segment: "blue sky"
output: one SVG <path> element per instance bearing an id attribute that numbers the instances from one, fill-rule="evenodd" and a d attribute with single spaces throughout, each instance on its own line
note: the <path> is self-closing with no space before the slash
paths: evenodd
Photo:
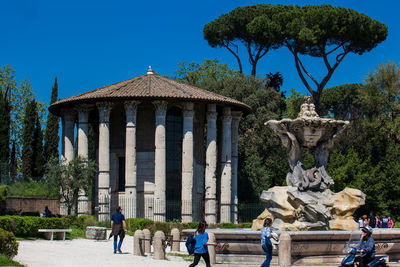
<path id="1" fill-rule="evenodd" d="M 400 42 L 399 5 L 397 1 L 347 0 L 330 1 L 326 0 L 280 1 L 234 1 L 230 0 L 178 1 L 118 1 L 68 1 L 0 0 L 1 41 L 0 46 L 0 67 L 9 64 L 16 70 L 17 79 L 29 78 L 36 95 L 44 102 L 49 102 L 51 89 L 56 75 L 59 80 L 59 97 L 63 98 L 137 76 L 145 74 L 149 64 L 160 74 L 174 75 L 178 62 L 184 61 L 189 62 L 215 58 L 237 70 L 237 65 L 233 56 L 223 48 L 211 48 L 203 38 L 203 28 L 205 24 L 236 7 L 261 3 L 282 4 L 327 4 L 352 8 L 386 24 L 389 29 L 388 39 L 371 51 L 361 56 L 351 54 L 346 57 L 332 77 L 327 87 L 348 83 L 361 82 L 378 64 L 390 61 L 399 63 L 400 54 L 398 49 Z M 296 72 L 292 56 L 286 47 L 266 54 L 256 69 L 259 74 L 280 71 L 284 78 L 284 90 L 288 91 L 293 88 L 304 93 L 306 92 Z M 314 60 L 307 60 L 308 67 L 312 73 L 320 73 L 323 66 Z M 251 73 L 249 64 L 244 66 L 245 73 Z M 243 56 L 242 63 L 248 63 Z"/>

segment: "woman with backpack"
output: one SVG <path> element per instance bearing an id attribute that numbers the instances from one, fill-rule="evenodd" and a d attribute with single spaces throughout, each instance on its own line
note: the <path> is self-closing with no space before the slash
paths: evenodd
<path id="1" fill-rule="evenodd" d="M 266 259 L 261 266 L 262 267 L 269 267 L 272 259 L 272 248 L 273 250 L 271 239 L 271 230 L 270 228 L 272 224 L 272 219 L 270 218 L 265 218 L 263 227 L 264 226 L 261 231 L 261 245 L 266 255 Z"/>
<path id="2" fill-rule="evenodd" d="M 203 221 L 199 223 L 197 230 L 194 235 L 195 244 L 194 247 L 194 259 L 193 263 L 188 267 L 193 267 L 197 265 L 202 257 L 206 264 L 206 267 L 210 267 L 210 261 L 209 256 L 208 249 L 207 245 L 218 245 L 215 243 L 209 243 L 208 240 L 208 235 L 205 231 L 208 225 L 205 221 Z"/>

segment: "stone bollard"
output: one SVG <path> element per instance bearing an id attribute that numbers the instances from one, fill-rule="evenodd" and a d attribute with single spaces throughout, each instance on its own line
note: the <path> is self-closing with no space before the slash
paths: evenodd
<path id="1" fill-rule="evenodd" d="M 281 234 L 279 240 L 280 240 L 279 245 L 279 253 L 278 251 L 279 259 L 279 266 L 282 267 L 287 267 L 291 266 L 291 239 L 290 234 L 289 234 L 285 232 Z"/>
<path id="2" fill-rule="evenodd" d="M 136 230 L 134 236 L 134 252 L 133 254 L 137 256 L 144 256 L 144 240 L 140 241 L 140 239 L 144 239 L 144 234 L 142 230 Z"/>
<path id="3" fill-rule="evenodd" d="M 210 264 L 216 264 L 216 246 L 212 245 L 210 245 L 209 244 L 208 249 L 210 260 Z M 208 242 L 211 243 L 216 243 L 216 239 L 214 233 L 208 233 L 209 238 Z"/>
<path id="4" fill-rule="evenodd" d="M 162 260 L 165 259 L 165 246 L 164 248 L 165 234 L 161 231 L 157 231 L 154 235 L 153 241 L 154 255 L 154 259 Z"/>
<path id="5" fill-rule="evenodd" d="M 180 250 L 180 233 L 178 229 L 177 228 L 173 228 L 171 231 L 172 241 L 171 251 L 174 251 L 179 252 Z"/>
<path id="6" fill-rule="evenodd" d="M 150 254 L 151 252 L 151 233 L 149 229 L 145 229 L 143 230 L 144 236 L 144 238 L 147 240 L 144 240 L 144 253 L 146 254 Z"/>

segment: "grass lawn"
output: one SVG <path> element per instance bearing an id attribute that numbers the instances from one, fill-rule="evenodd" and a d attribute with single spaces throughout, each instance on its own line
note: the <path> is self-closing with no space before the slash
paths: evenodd
<path id="1" fill-rule="evenodd" d="M 20 264 L 19 263 L 12 260 L 5 255 L 4 254 L 0 254 L 0 266 L 24 266 Z"/>

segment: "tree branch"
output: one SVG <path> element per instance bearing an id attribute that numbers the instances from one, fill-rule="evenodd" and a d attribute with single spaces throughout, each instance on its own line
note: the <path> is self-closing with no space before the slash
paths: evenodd
<path id="1" fill-rule="evenodd" d="M 243 73 L 242 65 L 240 59 L 238 55 L 238 53 L 236 53 L 229 47 L 230 43 L 229 41 L 226 41 L 226 44 L 225 42 L 223 43 L 224 47 L 228 49 L 228 51 L 229 51 L 234 55 L 237 60 L 239 67 L 240 74 L 241 73 Z"/>
<path id="2" fill-rule="evenodd" d="M 298 61 L 299 61 L 295 51 L 291 48 L 288 42 L 286 41 L 285 43 L 287 48 L 288 48 L 290 52 L 294 55 L 295 59 L 295 63 L 297 71 L 303 83 L 306 87 L 308 91 L 309 91 L 312 95 L 314 91 L 313 90 L 305 78 L 303 74 Z"/>

